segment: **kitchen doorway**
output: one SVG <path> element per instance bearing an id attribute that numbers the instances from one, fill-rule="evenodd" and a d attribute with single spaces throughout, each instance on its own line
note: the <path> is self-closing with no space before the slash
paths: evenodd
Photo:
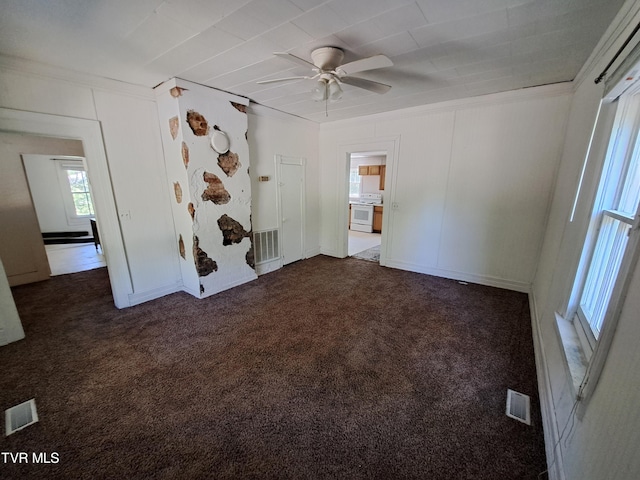
<path id="1" fill-rule="evenodd" d="M 382 239 L 384 199 L 384 187 L 386 175 L 386 162 L 387 156 L 385 151 L 371 151 L 367 152 L 351 152 L 349 158 L 349 199 L 348 256 L 370 261 L 379 262 Z"/>

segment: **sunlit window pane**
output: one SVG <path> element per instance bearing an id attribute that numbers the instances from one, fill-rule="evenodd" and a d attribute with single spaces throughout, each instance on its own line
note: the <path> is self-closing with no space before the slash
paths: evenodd
<path id="1" fill-rule="evenodd" d="M 606 311 L 621 264 L 628 239 L 628 232 L 630 225 L 610 216 L 605 213 L 602 222 L 601 228 L 595 248 L 581 300 L 580 306 L 587 319 L 595 338 L 598 339 Z"/>
<path id="2" fill-rule="evenodd" d="M 90 216 L 94 215 L 94 211 L 87 179 L 86 172 L 82 170 L 76 170 L 70 169 L 66 171 L 73 200 L 76 216 Z"/>

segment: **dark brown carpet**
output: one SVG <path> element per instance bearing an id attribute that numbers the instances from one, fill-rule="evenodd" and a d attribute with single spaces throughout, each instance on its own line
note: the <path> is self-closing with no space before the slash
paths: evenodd
<path id="1" fill-rule="evenodd" d="M 286 267 L 252 282 L 201 301 L 181 292 L 122 311 L 114 308 L 105 269 L 57 277 L 45 282 L 14 288 L 14 294 L 28 338 L 0 349 L 0 406 L 1 410 L 35 397 L 41 422 L 0 440 L 1 452 L 58 453 L 59 463 L 46 465 L 0 463 L 0 478 L 147 479 L 251 478 L 260 479 L 533 479 L 546 468 L 527 297 L 523 294 L 386 268 L 370 262 L 319 256 Z M 504 415 L 507 387 L 532 396 L 532 427 Z"/>

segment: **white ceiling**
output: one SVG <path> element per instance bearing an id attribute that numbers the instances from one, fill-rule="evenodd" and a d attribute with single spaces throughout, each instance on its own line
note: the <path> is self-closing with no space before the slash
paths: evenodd
<path id="1" fill-rule="evenodd" d="M 174 76 L 244 96 L 255 102 L 317 122 L 330 121 L 453 99 L 572 80 L 621 6 L 622 0 L 191 0 L 2 0 L 0 7 L 0 53 L 140 85 L 153 87 Z M 307 80 L 258 86 L 255 81 L 311 73 L 307 70 L 271 54 L 284 51 L 309 60 L 311 50 L 319 46 L 337 46 L 345 50 L 345 62 L 376 54 L 386 54 L 394 63 L 393 67 L 359 73 L 360 77 L 393 85 L 391 90 L 383 96 L 343 84 L 343 99 L 335 103 L 314 102 L 309 94 L 314 82 Z"/>

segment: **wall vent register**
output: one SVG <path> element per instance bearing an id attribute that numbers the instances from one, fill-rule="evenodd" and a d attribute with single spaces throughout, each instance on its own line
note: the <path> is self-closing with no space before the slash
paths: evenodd
<path id="1" fill-rule="evenodd" d="M 34 398 L 30 400 L 10 408 L 5 411 L 5 431 L 7 436 L 16 432 L 34 423 L 38 422 L 38 417 Z"/>

